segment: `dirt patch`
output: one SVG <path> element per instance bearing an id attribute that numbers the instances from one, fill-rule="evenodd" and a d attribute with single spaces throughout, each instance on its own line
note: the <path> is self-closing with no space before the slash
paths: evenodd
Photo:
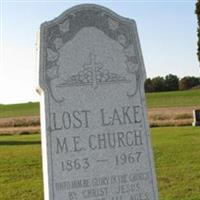
<path id="1" fill-rule="evenodd" d="M 29 126 L 25 127 L 8 127 L 0 128 L 0 135 L 7 135 L 18 134 L 22 135 L 25 134 L 23 135 L 27 134 L 40 133 L 40 126 Z"/>
<path id="2" fill-rule="evenodd" d="M 168 126 L 184 126 L 191 125 L 193 120 L 193 110 L 199 108 L 195 106 L 191 107 L 179 107 L 161 108 L 152 108 L 148 109 L 148 116 L 149 122 L 151 127 Z"/>
<path id="3" fill-rule="evenodd" d="M 38 116 L 23 116 L 21 117 L 14 117 L 4 118 L 0 118 L 0 128 L 7 127 L 19 127 L 36 126 L 40 126 L 40 117 Z"/>

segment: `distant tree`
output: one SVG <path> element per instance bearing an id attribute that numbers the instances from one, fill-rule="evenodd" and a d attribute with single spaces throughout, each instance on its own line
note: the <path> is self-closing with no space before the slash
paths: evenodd
<path id="1" fill-rule="evenodd" d="M 145 92 L 154 92 L 154 89 L 152 85 L 152 82 L 150 78 L 147 78 L 145 82 Z"/>
<path id="2" fill-rule="evenodd" d="M 183 77 L 185 78 L 180 79 L 179 84 L 179 90 L 188 90 L 189 88 L 188 80 L 187 77 Z"/>
<path id="3" fill-rule="evenodd" d="M 170 74 L 166 76 L 165 77 L 165 90 L 168 91 L 175 91 L 179 89 L 179 78 L 175 75 Z"/>
<path id="4" fill-rule="evenodd" d="M 170 74 L 166 76 L 165 77 L 165 78 L 158 76 L 151 79 L 152 78 L 148 78 L 146 79 L 144 87 L 145 87 L 145 92 L 156 92 L 167 91 L 186 90 L 193 88 L 200 88 L 200 77 L 188 76 L 184 77 L 179 80 L 179 79 L 176 75 Z"/>
<path id="5" fill-rule="evenodd" d="M 163 77 L 158 76 L 154 78 L 153 77 L 151 81 L 152 85 L 153 91 L 160 92 L 161 91 L 165 91 L 165 81 Z"/>
<path id="6" fill-rule="evenodd" d="M 200 85 L 200 83 L 199 78 L 192 76 L 192 78 L 191 76 L 189 80 L 190 86 L 191 88 L 196 87 L 194 86 Z"/>
<path id="7" fill-rule="evenodd" d="M 199 62 L 200 60 L 200 0 L 197 0 L 195 14 L 196 12 L 198 24 L 197 33 L 198 38 L 197 47 L 197 54 Z"/>
<path id="8" fill-rule="evenodd" d="M 192 77 L 188 76 L 187 77 L 183 77 L 179 82 L 179 89 L 181 90 L 185 90 L 190 89 L 196 86 L 200 85 L 200 79 L 196 77 Z"/>

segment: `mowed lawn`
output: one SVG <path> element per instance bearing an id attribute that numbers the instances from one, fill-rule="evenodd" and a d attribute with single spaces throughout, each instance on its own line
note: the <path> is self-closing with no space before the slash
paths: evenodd
<path id="1" fill-rule="evenodd" d="M 10 117 L 27 116 L 32 116 L 39 115 L 39 103 L 37 102 L 33 102 L 35 103 L 30 102 L 30 103 L 13 104 L 8 104 L 6 105 L 0 104 L 0 118 Z"/>
<path id="2" fill-rule="evenodd" d="M 147 93 L 146 95 L 146 99 L 148 108 L 165 107 L 179 107 L 196 106 L 200 106 L 200 89 L 195 89 L 197 90 L 178 91 L 172 92 L 167 92 Z M 10 105 L 1 105 L 0 103 L 0 118 L 11 117 L 26 116 L 30 116 L 39 115 L 39 104 L 40 103 L 37 102 L 33 103 L 14 104 Z"/>
<path id="3" fill-rule="evenodd" d="M 169 127 L 167 128 L 155 128 L 151 129 L 152 134 L 152 138 L 159 189 L 160 196 L 160 200 L 200 200 L 200 127 Z M 0 199 L 5 200 L 43 200 L 42 172 L 41 161 L 41 155 L 40 134 L 34 135 L 26 135 L 0 136 L 0 186 L 1 190 L 0 195 Z"/>
<path id="4" fill-rule="evenodd" d="M 4 136 L 0 136 L 0 200 L 43 200 L 42 172 L 40 136 L 38 133 L 34 135 L 22 135 Z"/>
<path id="5" fill-rule="evenodd" d="M 156 169 L 158 177 L 158 182 L 160 194 L 160 200 L 200 200 L 200 127 L 170 127 L 166 128 L 157 128 L 151 129 L 154 153 L 156 164 Z"/>
<path id="6" fill-rule="evenodd" d="M 195 89 L 197 90 L 176 91 L 172 92 L 162 92 L 150 93 L 146 93 L 147 105 L 149 108 L 164 107 L 177 107 L 196 106 L 200 106 L 200 89 Z"/>

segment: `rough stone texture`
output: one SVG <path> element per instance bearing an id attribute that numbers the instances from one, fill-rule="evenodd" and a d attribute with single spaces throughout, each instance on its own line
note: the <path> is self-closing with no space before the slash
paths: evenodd
<path id="1" fill-rule="evenodd" d="M 105 8 L 95 5 L 81 5 L 69 9 L 57 18 L 41 25 L 40 48 L 40 86 L 43 92 L 43 102 L 41 103 L 42 125 L 43 160 L 45 191 L 45 198 L 52 200 L 152 200 L 158 199 L 147 119 L 144 90 L 145 71 L 135 21 L 124 18 Z"/>

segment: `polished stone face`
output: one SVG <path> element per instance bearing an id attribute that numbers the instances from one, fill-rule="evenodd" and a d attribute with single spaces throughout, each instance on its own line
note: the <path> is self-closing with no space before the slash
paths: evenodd
<path id="1" fill-rule="evenodd" d="M 41 103 L 42 123 L 44 179 L 46 199 L 57 200 L 158 200 L 157 192 L 146 111 L 144 89 L 145 71 L 135 22 L 119 16 L 108 9 L 95 5 L 81 5 L 70 9 L 54 20 L 42 24 L 41 29 L 40 52 L 40 86 L 43 91 L 44 102 Z"/>

